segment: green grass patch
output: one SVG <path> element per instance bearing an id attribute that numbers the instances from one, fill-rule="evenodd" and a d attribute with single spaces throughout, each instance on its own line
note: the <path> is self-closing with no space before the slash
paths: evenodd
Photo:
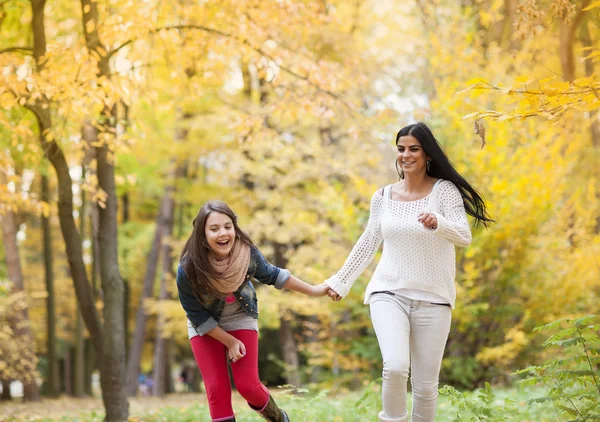
<path id="1" fill-rule="evenodd" d="M 274 395 L 279 405 L 288 412 L 292 422 L 377 422 L 377 415 L 381 408 L 381 389 L 378 382 L 373 382 L 362 391 L 336 395 L 323 391 L 317 393 L 304 390 L 294 394 L 284 390 L 275 390 Z M 560 420 L 550 404 L 529 404 L 528 400 L 541 396 L 534 388 L 524 389 L 511 388 L 494 390 L 494 401 L 490 407 L 502 407 L 507 399 L 513 406 L 509 409 L 502 420 L 497 418 L 492 420 L 523 421 L 534 421 L 539 422 Z M 190 406 L 173 405 L 168 404 L 155 412 L 131 416 L 129 421 L 142 422 L 211 422 L 204 395 L 198 395 L 198 403 Z M 93 411 L 87 413 L 71 416 L 64 416 L 57 418 L 40 418 L 35 416 L 24 418 L 9 418 L 6 422 L 103 422 L 103 412 Z M 471 419 L 464 415 L 457 417 L 460 405 L 452 403 L 449 395 L 440 394 L 436 422 L 481 420 L 476 418 Z M 238 422 L 265 422 L 256 413 L 247 407 L 239 397 L 238 393 L 234 392 L 234 407 Z M 481 397 L 483 389 L 474 392 L 460 393 L 465 399 L 475 403 L 484 403 Z M 409 409 L 411 404 L 409 397 Z"/>

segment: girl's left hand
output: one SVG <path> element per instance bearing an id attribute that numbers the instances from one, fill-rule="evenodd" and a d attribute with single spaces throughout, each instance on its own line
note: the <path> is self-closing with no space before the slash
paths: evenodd
<path id="1" fill-rule="evenodd" d="M 432 230 L 436 230 L 437 228 L 438 223 L 437 218 L 434 213 L 421 212 L 423 213 L 419 214 L 418 221 L 423 224 L 423 226 L 427 228 Z"/>
<path id="2" fill-rule="evenodd" d="M 312 292 L 311 296 L 314 297 L 321 297 L 327 295 L 330 289 L 330 287 L 324 283 L 312 287 Z"/>

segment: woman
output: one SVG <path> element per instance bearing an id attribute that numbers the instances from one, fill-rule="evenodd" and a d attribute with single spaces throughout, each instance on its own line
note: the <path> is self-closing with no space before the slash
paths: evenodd
<path id="1" fill-rule="evenodd" d="M 236 388 L 252 408 L 258 412 L 265 420 L 273 422 L 289 422 L 288 414 L 279 408 L 258 376 L 258 319 L 257 297 L 250 279 L 255 279 L 264 284 L 271 285 L 278 289 L 284 288 L 315 297 L 325 296 L 330 288 L 326 285 L 312 286 L 291 275 L 288 270 L 275 267 L 268 263 L 246 233 L 239 228 L 236 214 L 222 201 L 210 201 L 202 207 L 193 222 L 193 231 L 183 250 L 177 275 L 177 284 L 180 301 L 187 315 L 190 341 L 195 358 L 203 377 L 212 421 L 227 422 L 235 421 L 231 398 L 231 389 L 228 367 L 229 360 Z"/>
<path id="2" fill-rule="evenodd" d="M 410 368 L 413 397 L 412 421 L 433 421 L 436 413 L 439 371 L 451 323 L 451 311 L 455 303 L 455 246 L 468 246 L 472 240 L 467 214 L 475 218 L 475 223 L 486 224 L 493 221 L 487 214 L 483 200 L 474 188 L 454 169 L 430 130 L 423 122 L 406 126 L 396 136 L 397 152 L 396 166 L 401 180 L 378 191 L 372 197 L 368 224 L 340 271 L 325 282 L 331 289 L 329 296 L 336 301 L 347 295 L 352 285 L 372 260 L 382 241 L 384 245 L 382 257 L 366 290 L 364 302 L 370 305 L 371 317 L 383 358 L 382 389 L 383 410 L 378 414 L 381 422 L 403 422 L 409 420 L 406 405 L 407 381 Z"/>

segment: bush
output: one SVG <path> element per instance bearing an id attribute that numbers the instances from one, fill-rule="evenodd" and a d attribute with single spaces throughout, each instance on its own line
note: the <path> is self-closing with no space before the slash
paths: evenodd
<path id="1" fill-rule="evenodd" d="M 549 360 L 540 366 L 531 366 L 513 374 L 526 377 L 519 382 L 522 392 L 529 387 L 546 387 L 544 395 L 527 400 L 528 407 L 519 407 L 514 399 L 499 400 L 487 382 L 483 390 L 476 394 L 462 393 L 449 386 L 443 387 L 440 392 L 448 396 L 456 409 L 456 421 L 515 421 L 530 420 L 530 416 L 522 413 L 530 413 L 531 407 L 541 407 L 541 413 L 553 412 L 559 420 L 568 420 L 574 422 L 600 420 L 600 375 L 599 371 L 600 357 L 600 318 L 593 315 L 574 319 L 562 319 L 535 329 L 535 331 L 558 330 L 547 339 L 544 344 L 545 349 L 560 349 L 560 358 Z M 550 403 L 553 409 L 548 409 Z"/>

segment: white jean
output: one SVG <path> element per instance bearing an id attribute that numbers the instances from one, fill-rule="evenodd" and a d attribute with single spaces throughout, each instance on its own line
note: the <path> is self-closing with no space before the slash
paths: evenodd
<path id="1" fill-rule="evenodd" d="M 383 360 L 382 385 L 382 401 L 383 409 L 379 415 L 380 422 L 408 422 L 407 403 L 407 383 L 410 367 L 413 399 L 411 422 L 433 422 L 436 414 L 439 378 L 443 355 L 451 324 L 451 306 L 432 304 L 426 301 L 411 300 L 396 294 L 374 293 L 370 299 L 370 309 L 372 322 L 377 336 Z"/>

